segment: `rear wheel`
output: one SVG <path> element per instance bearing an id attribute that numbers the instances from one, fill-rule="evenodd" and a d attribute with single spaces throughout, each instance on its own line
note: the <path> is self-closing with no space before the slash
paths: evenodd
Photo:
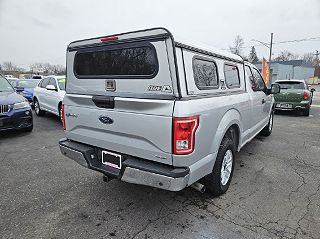
<path id="1" fill-rule="evenodd" d="M 224 137 L 219 148 L 218 154 L 216 160 L 212 173 L 204 178 L 204 183 L 209 191 L 214 195 L 219 196 L 225 193 L 228 189 L 233 175 L 235 158 L 236 147 L 233 140 L 227 137 Z"/>
<path id="2" fill-rule="evenodd" d="M 61 113 L 62 106 L 62 103 L 60 102 L 58 107 L 58 111 L 60 119 L 62 119 L 61 116 L 62 111 Z"/>
<path id="3" fill-rule="evenodd" d="M 40 109 L 40 105 L 36 97 L 34 100 L 34 106 L 35 112 L 37 116 L 43 116 L 45 113 L 46 112 Z"/>
<path id="4" fill-rule="evenodd" d="M 270 115 L 268 124 L 265 126 L 261 132 L 261 135 L 266 136 L 267 136 L 271 135 L 273 127 L 274 112 L 272 111 Z"/>
<path id="5" fill-rule="evenodd" d="M 302 113 L 303 113 L 303 116 L 309 116 L 310 112 L 310 108 L 306 108 L 308 109 L 304 109 Z"/>

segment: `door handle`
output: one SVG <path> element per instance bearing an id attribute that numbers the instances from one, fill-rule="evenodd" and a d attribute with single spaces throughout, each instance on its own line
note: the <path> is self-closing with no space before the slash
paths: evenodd
<path id="1" fill-rule="evenodd" d="M 266 102 L 266 100 L 264 99 L 262 99 L 262 104 L 265 104 Z"/>
<path id="2" fill-rule="evenodd" d="M 107 108 L 114 109 L 114 97 L 100 96 L 93 96 L 92 99 L 96 106 L 100 108 Z"/>

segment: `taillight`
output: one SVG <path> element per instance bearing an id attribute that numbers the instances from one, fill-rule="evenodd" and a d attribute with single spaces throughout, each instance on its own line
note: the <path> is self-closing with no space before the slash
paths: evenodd
<path id="1" fill-rule="evenodd" d="M 118 37 L 116 36 L 108 36 L 110 37 L 106 37 L 100 38 L 101 43 L 102 42 L 117 41 L 118 39 Z"/>
<path id="2" fill-rule="evenodd" d="M 310 96 L 309 92 L 308 91 L 304 91 L 303 99 L 305 100 L 309 100 Z"/>
<path id="3" fill-rule="evenodd" d="M 199 125 L 199 116 L 194 116 L 196 117 L 178 118 L 174 118 L 173 121 L 173 153 L 179 155 L 183 155 L 192 153 L 194 151 L 195 139 L 195 133 Z"/>
<path id="4" fill-rule="evenodd" d="M 66 130 L 65 114 L 64 108 L 64 104 L 62 104 L 61 108 L 61 112 L 60 112 L 62 124 L 64 130 Z"/>

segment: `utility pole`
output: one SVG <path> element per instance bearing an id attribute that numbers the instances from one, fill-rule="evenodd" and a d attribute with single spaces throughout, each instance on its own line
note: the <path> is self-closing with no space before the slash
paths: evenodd
<path id="1" fill-rule="evenodd" d="M 316 58 L 315 72 L 314 76 L 320 78 L 320 67 L 319 56 L 320 54 L 318 50 L 317 49 L 315 54 L 314 54 Z"/>
<path id="2" fill-rule="evenodd" d="M 271 84 L 272 77 L 271 72 L 271 67 L 272 55 L 273 39 L 273 33 L 271 33 L 271 37 L 270 44 L 254 39 L 251 39 L 251 41 L 255 41 L 259 43 L 268 48 L 269 48 L 269 62 L 268 67 L 269 75 L 268 84 L 269 84 L 268 86 L 272 85 Z"/>
<path id="3" fill-rule="evenodd" d="M 270 45 L 269 50 L 270 50 L 269 57 L 269 66 L 268 64 L 269 68 L 268 66 L 269 70 L 268 68 L 269 72 L 269 77 L 268 81 L 269 85 L 270 86 L 272 82 L 270 81 L 272 80 L 271 67 L 272 54 L 273 38 L 273 33 L 271 33 Z"/>
<path id="4" fill-rule="evenodd" d="M 316 58 L 316 65 L 318 68 L 319 64 L 319 56 L 320 54 L 318 50 L 317 49 L 315 54 L 314 54 Z"/>

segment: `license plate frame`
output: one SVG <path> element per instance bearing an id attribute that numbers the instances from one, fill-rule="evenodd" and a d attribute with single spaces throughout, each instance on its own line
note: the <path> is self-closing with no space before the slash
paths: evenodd
<path id="1" fill-rule="evenodd" d="M 292 109 L 293 105 L 292 104 L 284 103 L 286 104 L 281 104 L 280 107 L 286 109 Z"/>
<path id="2" fill-rule="evenodd" d="M 101 161 L 103 165 L 107 165 L 107 166 L 121 170 L 122 164 L 122 155 L 107 151 L 104 150 L 100 153 L 102 154 Z"/>

